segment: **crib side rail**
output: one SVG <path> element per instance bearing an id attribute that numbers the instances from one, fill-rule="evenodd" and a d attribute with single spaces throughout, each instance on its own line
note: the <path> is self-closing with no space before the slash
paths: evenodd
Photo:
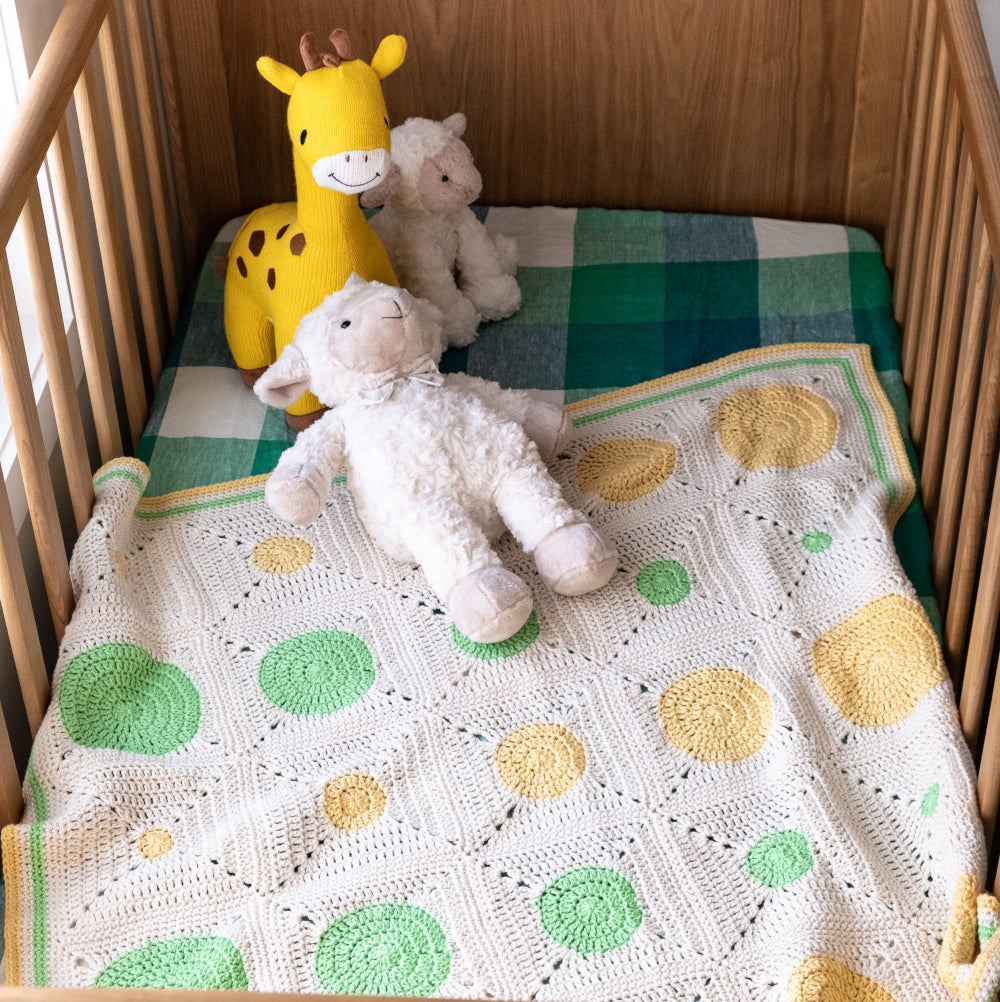
<path id="1" fill-rule="evenodd" d="M 137 446 L 162 362 L 166 318 L 176 318 L 178 297 L 173 248 L 178 238 L 169 225 L 167 177 L 151 78 L 142 64 L 150 48 L 142 0 L 67 0 L 28 83 L 0 162 L 0 366 L 30 522 L 30 533 L 18 532 L 4 480 L 0 478 L 0 604 L 31 734 L 36 732 L 49 699 L 49 684 L 42 652 L 46 616 L 32 610 L 26 566 L 39 565 L 55 639 L 60 641 L 73 607 L 66 540 L 75 538 L 89 517 L 93 501 L 92 471 L 95 466 Z M 50 459 L 20 319 L 8 256 L 11 238 L 20 220 L 36 318 L 60 459 Z M 22 807 L 18 778 L 4 722 L 0 714 L 0 823 L 18 819 Z M 55 271 L 64 266 L 87 393 L 79 394 Z M 51 184 L 59 240 L 49 241 L 38 177 L 44 166 Z M 56 499 L 60 493 L 70 498 L 69 510 L 61 513 Z M 74 156 L 75 135 L 82 150 L 82 169 Z M 152 253 L 151 235 L 155 232 L 160 254 Z"/>
<path id="2" fill-rule="evenodd" d="M 1000 298 L 996 293 L 997 262 L 1000 258 L 1000 100 L 974 0 L 938 0 L 927 4 L 920 21 L 916 76 L 909 103 L 909 140 L 900 151 L 896 175 L 904 179 L 893 213 L 886 245 L 887 262 L 894 271 L 894 311 L 903 331 L 903 376 L 911 401 L 911 431 L 921 465 L 922 495 L 932 535 L 932 576 L 941 613 L 944 652 L 957 688 L 963 732 L 978 763 L 978 795 L 988 843 L 993 843 L 1000 803 L 1000 690 L 992 685 L 997 671 L 997 624 L 1000 611 L 1000 469 L 996 463 L 1000 420 Z M 1000 846 L 992 846 L 991 859 L 995 864 Z"/>

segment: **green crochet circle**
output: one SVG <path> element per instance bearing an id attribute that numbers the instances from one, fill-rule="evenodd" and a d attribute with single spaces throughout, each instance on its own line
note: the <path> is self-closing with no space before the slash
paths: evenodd
<path id="1" fill-rule="evenodd" d="M 248 978 L 240 952 L 233 942 L 226 938 L 213 936 L 186 937 L 150 942 L 119 957 L 106 967 L 95 982 L 95 986 L 132 988 L 248 990 Z"/>
<path id="2" fill-rule="evenodd" d="M 832 545 L 832 536 L 825 532 L 817 530 L 805 535 L 802 541 L 802 545 L 808 552 L 815 553 L 825 552 Z"/>
<path id="3" fill-rule="evenodd" d="M 757 841 L 746 857 L 747 868 L 752 876 L 763 884 L 776 889 L 782 889 L 808 873 L 814 866 L 814 854 L 805 835 L 795 830 L 787 829 L 770 834 Z"/>
<path id="4" fill-rule="evenodd" d="M 316 970 L 322 988 L 328 993 L 426 996 L 436 991 L 445 981 L 450 971 L 451 957 L 441 924 L 427 911 L 403 901 L 362 906 L 332 923 L 320 937 L 316 959 Z"/>
<path id="5" fill-rule="evenodd" d="M 627 879 L 615 870 L 599 867 L 579 867 L 563 874 L 545 888 L 539 901 L 541 922 L 546 932 L 558 943 L 582 954 L 603 953 L 622 947 L 631 939 L 641 922 L 642 912 L 635 890 Z"/>
<path id="6" fill-rule="evenodd" d="M 345 708 L 363 697 L 371 687 L 375 678 L 374 657 L 365 642 L 354 634 L 344 631 L 316 631 L 292 637 L 272 647 L 260 664 L 258 682 L 268 698 L 278 707 L 298 716 L 328 714 Z"/>
<path id="7" fill-rule="evenodd" d="M 505 640 L 493 643 L 482 643 L 473 641 L 452 625 L 451 632 L 453 641 L 458 648 L 470 656 L 481 660 L 492 661 L 510 657 L 522 653 L 538 638 L 540 628 L 536 613 L 532 611 L 523 626 L 513 635 Z"/>
<path id="8" fill-rule="evenodd" d="M 683 564 L 675 560 L 659 560 L 645 565 L 638 573 L 635 584 L 638 591 L 651 604 L 659 606 L 677 604 L 689 595 L 692 585 L 690 576 Z"/>
<path id="9" fill-rule="evenodd" d="M 155 660 L 146 650 L 133 643 L 108 643 L 96 646 L 76 656 L 70 661 L 59 685 L 57 701 L 63 725 L 71 738 L 80 745 L 156 755 L 166 754 L 189 742 L 199 729 L 201 702 L 198 691 L 187 675 L 176 666 Z"/>

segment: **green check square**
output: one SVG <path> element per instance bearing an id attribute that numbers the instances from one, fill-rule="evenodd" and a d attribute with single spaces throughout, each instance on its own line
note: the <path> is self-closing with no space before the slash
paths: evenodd
<path id="1" fill-rule="evenodd" d="M 224 302 L 224 289 L 229 243 L 214 242 L 210 247 L 198 276 L 197 283 L 194 293 L 194 300 L 205 302 Z"/>
<path id="2" fill-rule="evenodd" d="M 580 209 L 577 214 L 574 235 L 574 265 L 659 263 L 666 261 L 666 232 L 662 213 L 641 210 Z"/>
<path id="3" fill-rule="evenodd" d="M 534 325 L 565 324 L 569 318 L 573 277 L 573 269 L 569 267 L 519 267 L 515 276 L 522 293 L 521 306 L 518 311 L 500 323 L 521 326 Z"/>
<path id="4" fill-rule="evenodd" d="M 850 283 L 852 307 L 856 310 L 891 306 L 891 288 L 881 254 L 877 252 L 852 252 L 849 256 Z"/>
<path id="5" fill-rule="evenodd" d="M 848 254 L 823 254 L 802 257 L 763 259 L 759 262 L 760 281 L 760 316 L 805 316 L 851 309 L 851 274 Z"/>
<path id="6" fill-rule="evenodd" d="M 157 496 L 179 490 L 210 485 L 252 475 L 258 440 L 193 437 L 181 438 L 168 438 L 160 436 L 156 439 L 146 463 L 150 467 L 151 477 L 144 496 Z"/>
<path id="7" fill-rule="evenodd" d="M 665 305 L 664 264 L 608 264 L 574 268 L 569 319 L 570 324 L 600 324 L 663 323 Z"/>
<path id="8" fill-rule="evenodd" d="M 666 266 L 664 283 L 665 301 L 664 315 L 667 320 L 710 320 L 728 318 L 756 318 L 758 314 L 758 262 L 754 260 L 736 260 L 732 261 L 672 262 Z"/>

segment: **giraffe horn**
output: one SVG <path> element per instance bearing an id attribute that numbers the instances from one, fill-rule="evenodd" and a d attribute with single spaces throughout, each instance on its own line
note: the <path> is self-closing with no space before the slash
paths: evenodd
<path id="1" fill-rule="evenodd" d="M 329 54 L 317 52 L 315 35 L 309 31 L 301 37 L 300 44 L 300 50 L 306 70 L 311 71 L 326 66 L 339 65 L 339 59 Z"/>
<path id="2" fill-rule="evenodd" d="M 336 51 L 341 60 L 346 61 L 355 59 L 356 57 L 353 47 L 346 30 L 339 27 L 330 33 L 330 40 L 333 44 Z"/>

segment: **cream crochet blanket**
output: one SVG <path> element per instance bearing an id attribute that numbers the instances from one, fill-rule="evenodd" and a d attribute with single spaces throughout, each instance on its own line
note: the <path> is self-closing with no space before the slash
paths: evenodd
<path id="1" fill-rule="evenodd" d="M 570 500 L 616 540 L 622 567 L 604 590 L 572 600 L 545 591 L 526 556 L 508 542 L 502 556 L 534 589 L 537 610 L 519 635 L 498 645 L 477 645 L 457 632 L 416 568 L 392 562 L 364 534 L 345 485 L 334 482 L 321 518 L 294 533 L 267 510 L 261 477 L 149 500 L 139 498 L 149 473 L 134 459 L 107 464 L 96 476 L 97 506 L 71 561 L 78 606 L 61 648 L 52 706 L 37 738 L 26 783 L 26 820 L 3 831 L 9 978 L 26 983 L 201 987 L 518 999 L 911 1000 L 990 997 L 998 973 L 995 901 L 979 898 L 985 861 L 971 769 L 937 639 L 892 549 L 891 528 L 914 494 L 903 444 L 864 347 L 795 345 L 746 352 L 695 370 L 572 406 L 577 436 L 553 467 Z"/>

